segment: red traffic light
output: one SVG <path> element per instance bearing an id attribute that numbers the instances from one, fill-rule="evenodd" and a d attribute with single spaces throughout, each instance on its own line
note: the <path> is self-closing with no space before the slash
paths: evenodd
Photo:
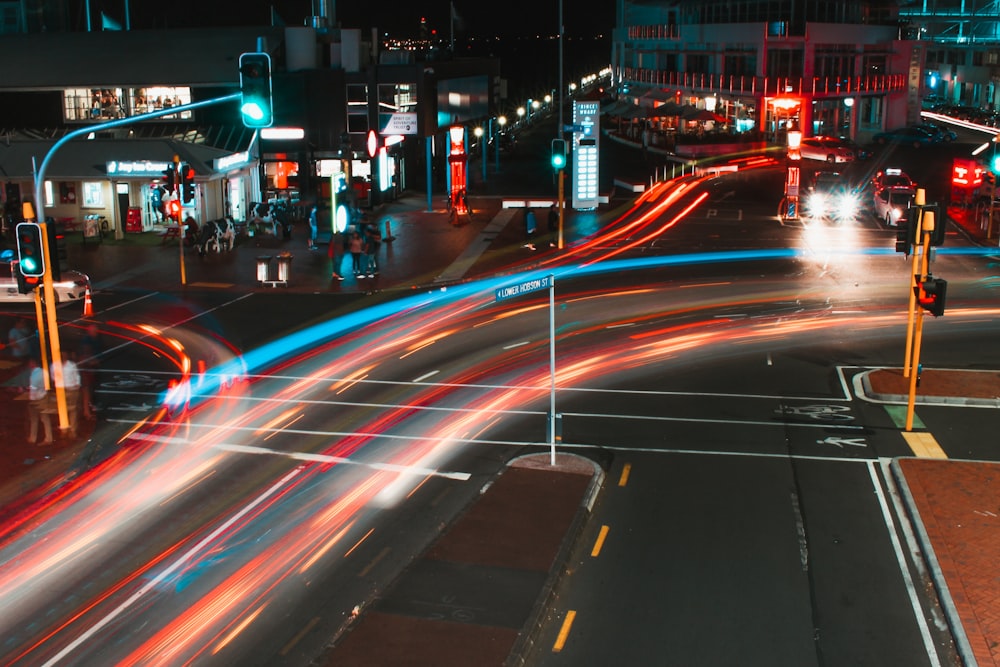
<path id="1" fill-rule="evenodd" d="M 174 199 L 167 202 L 167 212 L 169 217 L 175 220 L 180 221 L 181 208 L 181 204 L 178 200 Z"/>
<path id="2" fill-rule="evenodd" d="M 934 316 L 938 317 L 944 314 L 947 288 L 947 281 L 928 275 L 920 284 L 914 287 L 914 292 L 919 306 Z"/>

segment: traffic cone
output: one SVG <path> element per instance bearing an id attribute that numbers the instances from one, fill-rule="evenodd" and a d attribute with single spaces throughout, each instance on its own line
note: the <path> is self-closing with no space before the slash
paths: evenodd
<path id="1" fill-rule="evenodd" d="M 84 317 L 88 317 L 93 316 L 93 305 L 91 295 L 91 290 L 89 284 L 86 288 L 85 293 L 83 315 Z"/>

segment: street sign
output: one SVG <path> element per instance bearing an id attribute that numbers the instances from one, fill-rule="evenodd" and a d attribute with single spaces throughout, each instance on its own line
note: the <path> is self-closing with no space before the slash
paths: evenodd
<path id="1" fill-rule="evenodd" d="M 564 124 L 563 129 L 564 132 L 577 133 L 581 133 L 585 131 L 585 126 L 581 124 Z"/>
<path id="2" fill-rule="evenodd" d="M 550 288 L 553 283 L 553 277 L 550 275 L 539 278 L 529 280 L 497 288 L 495 292 L 495 301 L 498 302 L 524 294 L 536 291 Z"/>

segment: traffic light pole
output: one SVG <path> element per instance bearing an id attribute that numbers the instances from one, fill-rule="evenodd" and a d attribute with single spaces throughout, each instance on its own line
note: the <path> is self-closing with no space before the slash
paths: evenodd
<path id="1" fill-rule="evenodd" d="M 912 255 L 910 277 L 910 285 L 908 301 L 908 310 L 906 342 L 903 371 L 904 378 L 909 378 L 912 370 L 911 359 L 913 351 L 913 344 L 915 319 L 918 309 L 915 288 L 919 284 L 920 268 L 920 259 L 917 247 L 910 248 Z M 916 223 L 918 232 L 917 239 L 922 242 L 923 208 L 916 208 L 918 218 Z M 925 190 L 921 188 L 916 191 L 914 201 L 915 207 L 922 207 L 925 203 Z"/>
<path id="2" fill-rule="evenodd" d="M 184 253 L 185 228 L 182 220 L 183 208 L 182 206 L 177 219 L 178 228 L 179 250 L 180 278 L 182 287 L 186 285 L 186 273 Z M 183 184 L 184 180 L 180 175 L 180 156 L 175 154 L 173 160 L 175 171 L 178 175 L 177 192 L 183 202 Z"/>
<path id="3" fill-rule="evenodd" d="M 912 345 L 912 363 L 909 376 L 909 387 L 905 429 L 908 432 L 912 431 L 914 414 L 917 383 L 919 376 L 920 355 L 922 342 L 923 308 L 917 306 L 915 314 L 911 310 L 911 314 L 915 316 L 915 322 Z M 930 247 L 930 234 L 935 223 L 933 215 L 924 215 L 921 210 L 920 221 L 921 227 L 919 228 L 922 253 L 920 272 L 915 278 L 918 288 L 922 283 L 924 278 L 927 274 L 929 266 L 928 252 Z M 912 301 L 916 301 L 916 289 L 909 290 L 914 296 Z M 924 229 L 924 223 L 929 223 L 930 229 Z M 914 263 L 918 262 L 914 253 Z"/>
<path id="4" fill-rule="evenodd" d="M 70 428 L 63 378 L 60 341 L 58 333 L 58 323 L 55 310 L 55 297 L 51 267 L 52 253 L 48 243 L 48 235 L 45 222 L 43 190 L 47 169 L 56 152 L 64 145 L 73 139 L 106 129 L 130 125 L 140 121 L 183 112 L 217 104 L 238 101 L 242 96 L 240 92 L 233 94 L 169 108 L 123 119 L 114 120 L 87 126 L 70 132 L 55 142 L 45 155 L 40 166 L 35 170 L 34 195 L 35 217 L 42 229 L 43 246 L 45 257 L 45 268 L 42 287 L 48 322 L 49 349 L 51 350 L 60 430 Z M 182 284 L 184 279 L 182 262 Z"/>

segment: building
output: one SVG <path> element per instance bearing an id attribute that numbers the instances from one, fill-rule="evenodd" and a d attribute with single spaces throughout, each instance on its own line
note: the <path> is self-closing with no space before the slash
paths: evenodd
<path id="1" fill-rule="evenodd" d="M 382 51 L 357 30 L 338 28 L 330 16 L 307 17 L 306 25 L 167 30 L 35 31 L 17 16 L 20 3 L 0 3 L 0 25 L 23 29 L 0 40 L 0 59 L 19 66 L 6 68 L 0 87 L 0 175 L 6 227 L 19 218 L 22 202 L 34 198 L 35 173 L 56 143 L 73 134 L 50 158 L 41 187 L 45 216 L 76 223 L 88 216 L 103 216 L 117 234 L 148 229 L 162 221 L 167 169 L 177 161 L 194 170 L 194 199 L 183 210 L 201 221 L 231 216 L 238 221 L 249 218 L 260 201 L 295 206 L 339 197 L 361 208 L 396 196 L 406 187 L 436 188 L 446 170 L 447 127 L 484 120 L 496 109 L 500 68 L 497 60 L 445 58 L 419 61 L 412 51 Z M 240 54 L 261 51 L 271 56 L 274 126 L 258 132 L 243 127 L 238 108 Z"/>
<path id="2" fill-rule="evenodd" d="M 618 0 L 612 56 L 614 86 L 619 96 L 653 107 L 670 101 L 711 111 L 722 116 L 729 131 L 760 133 L 773 142 L 784 143 L 784 132 L 794 123 L 807 136 L 821 134 L 845 136 L 863 140 L 884 129 L 918 121 L 924 88 L 922 76 L 929 42 L 904 38 L 895 3 L 883 1 L 849 3 L 831 0 L 687 0 L 652 2 Z"/>

